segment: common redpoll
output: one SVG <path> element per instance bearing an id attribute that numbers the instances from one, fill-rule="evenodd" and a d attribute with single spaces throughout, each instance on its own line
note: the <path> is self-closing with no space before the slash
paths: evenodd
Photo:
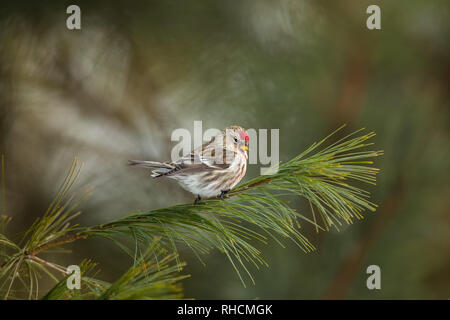
<path id="1" fill-rule="evenodd" d="M 133 165 L 150 168 L 155 168 L 152 172 L 152 177 L 156 178 L 165 176 L 178 181 L 183 188 L 197 196 L 195 203 L 204 198 L 219 196 L 223 199 L 226 193 L 239 183 L 246 173 L 248 155 L 247 154 L 249 138 L 248 134 L 241 126 L 229 126 L 223 130 L 220 134 L 214 137 L 208 142 L 190 152 L 190 153 L 174 162 L 161 162 L 149 161 L 129 160 L 129 165 Z"/>

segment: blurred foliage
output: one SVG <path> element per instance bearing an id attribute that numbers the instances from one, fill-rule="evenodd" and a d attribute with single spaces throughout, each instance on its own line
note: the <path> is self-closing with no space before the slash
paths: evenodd
<path id="1" fill-rule="evenodd" d="M 193 261 L 184 270 L 193 276 L 185 281 L 185 295 L 200 298 L 448 298 L 450 294 L 449 146 L 449 93 L 450 57 L 448 47 L 450 35 L 449 5 L 447 0 L 351 1 L 252 0 L 238 1 L 78 1 L 82 14 L 82 31 L 69 31 L 65 26 L 67 1 L 16 1 L 3 4 L 0 13 L 0 152 L 5 155 L 5 194 L 1 212 L 14 220 L 8 227 L 13 234 L 27 229 L 51 202 L 56 185 L 74 155 L 87 162 L 77 188 L 95 187 L 94 195 L 83 207 L 83 211 L 96 213 L 79 216 L 76 221 L 84 225 L 102 224 L 134 211 L 144 211 L 191 201 L 191 197 L 171 181 L 152 181 L 140 172 L 127 169 L 126 160 L 131 158 L 170 159 L 170 133 L 177 127 L 192 128 L 193 120 L 204 120 L 203 126 L 221 128 L 236 123 L 248 128 L 280 128 L 280 160 L 285 161 L 294 157 L 314 140 L 347 122 L 347 133 L 364 126 L 378 133 L 375 143 L 386 152 L 374 165 L 382 169 L 376 187 L 370 189 L 373 203 L 381 204 L 375 213 L 339 232 L 320 233 L 304 230 L 306 236 L 320 249 L 312 254 L 302 256 L 294 246 L 279 250 L 279 246 L 260 247 L 270 267 L 255 274 L 255 286 L 243 288 L 232 267 L 223 264 L 223 255 L 213 254 L 204 259 L 208 267 L 195 262 L 188 249 L 181 253 L 186 260 Z M 129 267 L 110 241 L 87 240 L 72 244 L 73 254 L 49 256 L 63 265 L 80 263 L 85 257 L 96 257 L 109 281 L 115 279 Z M 369 264 L 378 264 L 382 271 L 382 291 L 368 291 L 365 285 L 366 269 Z M 374 32 L 365 27 L 366 9 L 369 4 L 380 4 L 382 29 Z M 294 199 L 290 204 L 300 212 L 309 212 L 309 204 Z M 258 176 L 259 166 L 250 166 L 246 178 Z M 42 290 L 51 289 L 50 282 Z"/>

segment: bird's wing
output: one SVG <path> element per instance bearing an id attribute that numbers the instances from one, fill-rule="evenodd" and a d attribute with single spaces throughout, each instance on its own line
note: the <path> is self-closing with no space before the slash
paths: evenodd
<path id="1" fill-rule="evenodd" d="M 225 169 L 229 168 L 237 156 L 235 151 L 231 149 L 224 146 L 219 146 L 214 143 L 209 143 L 203 148 L 198 152 L 201 162 L 210 167 L 217 169 Z"/>
<path id="2" fill-rule="evenodd" d="M 232 163 L 235 159 L 236 155 L 235 151 L 225 147 L 217 144 L 211 141 L 195 149 L 187 155 L 181 158 L 174 163 L 178 170 L 197 170 L 195 169 L 204 170 L 212 170 L 216 169 L 220 170 L 227 169 Z"/>

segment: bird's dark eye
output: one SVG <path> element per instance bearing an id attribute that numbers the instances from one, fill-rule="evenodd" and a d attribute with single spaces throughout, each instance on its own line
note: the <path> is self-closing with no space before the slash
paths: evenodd
<path id="1" fill-rule="evenodd" d="M 235 137 L 234 140 L 237 144 L 238 140 L 237 137 L 236 139 Z"/>

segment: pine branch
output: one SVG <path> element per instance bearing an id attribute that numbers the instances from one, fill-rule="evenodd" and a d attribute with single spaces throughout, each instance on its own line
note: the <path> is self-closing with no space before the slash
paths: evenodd
<path id="1" fill-rule="evenodd" d="M 84 261 L 80 266 L 83 285 L 81 290 L 72 290 L 68 289 L 66 283 L 68 276 L 65 277 L 60 281 L 42 298 L 43 300 L 94 299 L 100 300 L 133 299 L 178 299 L 183 297 L 181 285 L 181 281 L 189 276 L 179 274 L 179 266 L 174 262 L 177 257 L 173 254 L 168 254 L 159 244 L 156 239 L 149 247 L 146 253 L 139 257 L 134 265 L 129 268 L 120 278 L 113 283 L 110 283 L 93 278 L 90 274 L 97 265 L 89 261 Z"/>
<path id="2" fill-rule="evenodd" d="M 186 204 L 135 213 L 102 225 L 81 228 L 68 222 L 78 215 L 71 213 L 78 204 L 68 206 L 73 197 L 66 201 L 68 191 L 80 172 L 76 160 L 70 170 L 55 199 L 42 219 L 37 221 L 26 234 L 26 243 L 22 250 L 6 260 L 5 265 L 10 270 L 23 262 L 24 256 L 34 256 L 49 249 L 81 239 L 98 236 L 112 240 L 137 261 L 139 244 L 146 246 L 158 238 L 162 246 L 168 248 L 176 254 L 179 243 L 190 247 L 201 261 L 201 255 L 217 249 L 225 254 L 233 266 L 245 286 L 245 281 L 242 275 L 243 270 L 253 282 L 248 265 L 258 267 L 266 264 L 254 242 L 267 243 L 271 238 L 284 247 L 283 240 L 291 240 L 305 252 L 314 251 L 314 247 L 299 231 L 301 220 L 311 224 L 318 230 L 327 230 L 331 227 L 339 228 L 343 223 L 351 224 L 354 220 L 363 218 L 362 212 L 366 210 L 375 211 L 376 205 L 370 202 L 368 192 L 349 183 L 353 181 L 374 184 L 378 169 L 371 167 L 372 163 L 370 159 L 381 155 L 382 151 L 363 151 L 372 144 L 366 142 L 376 134 L 372 133 L 352 138 L 358 131 L 326 147 L 322 147 L 332 134 L 318 143 L 314 144 L 301 154 L 289 161 L 278 165 L 271 175 L 264 175 L 251 180 L 230 191 L 226 196 L 226 200 L 212 199 L 200 202 L 198 205 Z M 310 204 L 312 217 L 310 218 L 296 211 L 289 203 L 297 197 L 305 198 Z"/>

